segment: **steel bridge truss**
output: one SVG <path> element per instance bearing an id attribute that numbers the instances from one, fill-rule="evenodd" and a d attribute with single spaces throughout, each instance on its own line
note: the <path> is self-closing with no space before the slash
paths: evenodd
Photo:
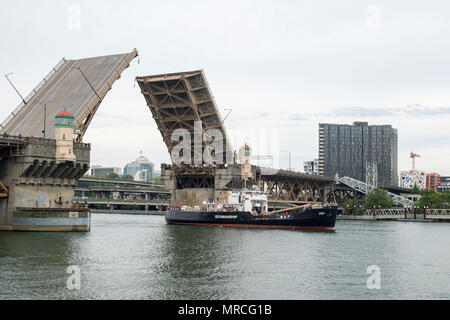
<path id="1" fill-rule="evenodd" d="M 344 177 L 335 177 L 336 182 L 341 183 L 355 190 L 364 194 L 368 194 L 376 188 L 373 186 L 368 184 L 352 178 L 346 176 Z M 392 200 L 395 205 L 400 205 L 407 208 L 411 208 L 414 202 L 408 199 L 389 192 L 388 191 L 388 195 Z"/>
<path id="2" fill-rule="evenodd" d="M 212 167 L 174 166 L 173 165 L 176 181 L 177 189 L 194 188 L 214 188 L 215 182 L 214 168 Z"/>
<path id="3" fill-rule="evenodd" d="M 171 156 L 173 148 L 181 141 L 172 141 L 172 135 L 176 129 L 183 129 L 188 130 L 191 136 L 190 164 L 202 165 L 203 163 L 212 164 L 204 158 L 205 151 L 217 159 L 219 164 L 231 163 L 232 159 L 232 149 L 221 117 L 202 69 L 195 71 L 140 77 L 136 78 L 150 110 Z M 217 129 L 221 133 L 221 137 L 210 136 L 210 129 Z M 210 144 L 214 143 L 214 147 Z"/>
<path id="4" fill-rule="evenodd" d="M 334 202 L 343 203 L 348 200 L 351 199 L 356 199 L 361 200 L 364 198 L 364 194 L 358 191 L 353 189 L 346 186 L 339 185 L 335 185 L 333 190 L 327 194 L 327 201 L 330 202 Z"/>
<path id="5" fill-rule="evenodd" d="M 289 173 L 281 170 L 274 174 L 265 174 L 257 173 L 256 179 L 256 183 L 260 189 L 266 192 L 270 200 L 275 201 L 295 203 L 322 202 L 325 202 L 327 189 L 330 188 L 331 182 L 324 178 L 312 175 Z"/>

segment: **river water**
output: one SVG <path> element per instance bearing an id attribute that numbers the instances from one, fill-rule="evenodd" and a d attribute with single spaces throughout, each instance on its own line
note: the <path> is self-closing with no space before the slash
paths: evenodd
<path id="1" fill-rule="evenodd" d="M 92 215 L 92 230 L 88 233 L 34 233 L 0 232 L 0 299 L 284 299 L 450 299 L 450 223 L 405 222 L 337 221 L 335 231 L 270 230 L 205 227 L 173 226 L 166 225 L 163 216 L 98 215 Z M 370 289 L 366 280 L 379 275 L 378 287 Z M 367 273 L 369 265 L 380 269 L 378 274 Z M 79 276 L 79 289 L 74 288 L 73 277 Z M 74 265 L 78 271 L 71 275 L 66 271 Z"/>

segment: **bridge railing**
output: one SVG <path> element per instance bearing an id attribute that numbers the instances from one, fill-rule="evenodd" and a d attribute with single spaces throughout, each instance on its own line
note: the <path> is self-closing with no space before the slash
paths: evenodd
<path id="1" fill-rule="evenodd" d="M 65 58 L 62 58 L 58 63 L 43 79 L 32 91 L 24 100 L 26 102 L 22 101 L 11 113 L 0 125 L 0 131 L 4 129 L 7 125 L 22 109 L 32 98 L 48 81 L 61 67 L 65 62 Z"/>
<path id="2" fill-rule="evenodd" d="M 368 216 L 374 216 L 372 215 L 381 216 L 405 216 L 405 209 L 396 209 L 392 208 L 394 209 L 368 209 L 365 211 L 365 215 Z M 409 213 L 407 212 L 406 212 L 407 214 Z"/>
<path id="3" fill-rule="evenodd" d="M 426 209 L 425 211 L 427 216 L 450 216 L 450 209 Z"/>

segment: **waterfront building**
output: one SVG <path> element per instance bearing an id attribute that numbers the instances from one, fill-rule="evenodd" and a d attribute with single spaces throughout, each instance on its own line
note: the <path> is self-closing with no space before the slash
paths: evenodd
<path id="1" fill-rule="evenodd" d="M 377 180 L 379 185 L 386 186 L 398 186 L 398 153 L 397 149 L 398 139 L 398 135 L 397 130 L 390 125 L 370 125 L 366 122 L 354 122 L 353 125 L 332 124 L 324 123 L 319 123 L 319 175 L 332 176 L 347 176 L 365 181 L 367 168 L 368 164 L 376 164 Z"/>
<path id="2" fill-rule="evenodd" d="M 439 192 L 450 191 L 450 176 L 441 176 L 440 178 L 440 182 L 438 186 L 437 187 L 437 191 Z"/>
<path id="3" fill-rule="evenodd" d="M 134 178 L 138 172 L 139 171 L 143 170 L 147 170 L 148 172 L 146 173 L 147 179 L 148 182 L 153 175 L 153 163 L 149 161 L 146 157 L 141 155 L 134 161 L 130 163 L 129 163 L 125 166 L 123 174 L 132 176 Z M 138 180 L 141 181 L 143 180 Z"/>
<path id="4" fill-rule="evenodd" d="M 118 167 L 104 167 L 100 165 L 95 165 L 97 166 L 92 166 L 91 171 L 91 175 L 96 176 L 106 176 L 111 173 L 115 173 L 119 175 L 122 175 L 122 168 Z"/>
<path id="5" fill-rule="evenodd" d="M 436 173 L 429 173 L 431 174 L 427 174 L 426 181 L 426 186 L 427 190 L 430 190 L 437 191 L 437 187 L 439 186 L 440 182 L 440 175 Z"/>
<path id="6" fill-rule="evenodd" d="M 425 190 L 427 187 L 427 176 L 425 172 L 416 170 L 410 170 L 408 171 L 403 171 L 401 172 L 400 183 L 402 188 L 407 188 L 411 189 L 415 187 L 419 188 L 421 190 Z"/>
<path id="7" fill-rule="evenodd" d="M 303 166 L 304 164 L 304 172 L 307 174 L 311 174 L 318 175 L 319 173 L 319 159 L 314 159 L 316 160 L 308 161 L 304 161 Z"/>

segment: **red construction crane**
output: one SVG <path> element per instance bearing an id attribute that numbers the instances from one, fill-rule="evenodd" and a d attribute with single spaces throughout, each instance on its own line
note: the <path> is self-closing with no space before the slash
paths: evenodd
<path id="1" fill-rule="evenodd" d="M 421 157 L 421 156 L 412 152 L 410 154 L 410 158 L 412 158 L 412 169 L 414 172 L 415 168 L 415 158 L 417 157 Z"/>

